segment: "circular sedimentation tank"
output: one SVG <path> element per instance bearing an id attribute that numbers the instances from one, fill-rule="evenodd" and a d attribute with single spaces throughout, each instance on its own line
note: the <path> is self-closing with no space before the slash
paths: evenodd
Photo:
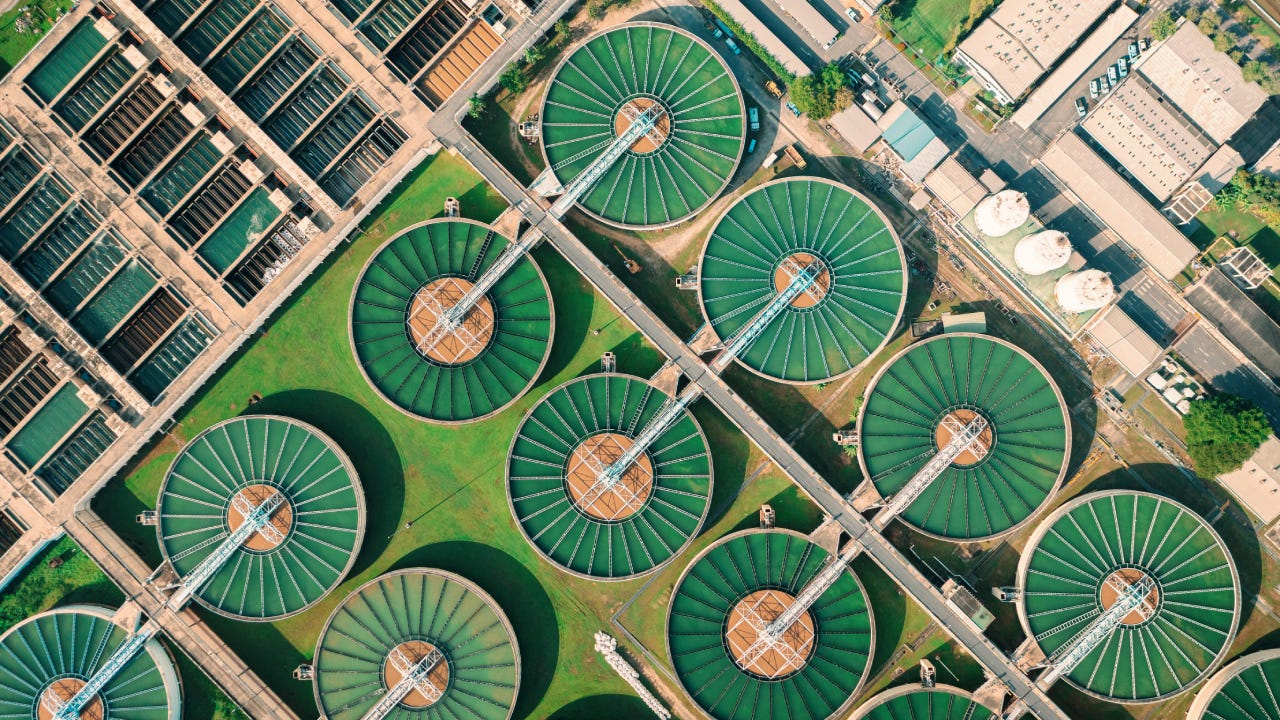
<path id="1" fill-rule="evenodd" d="M 1231 663 L 1220 670 L 1202 687 L 1187 713 L 1187 720 L 1280 720 L 1280 648 L 1250 654 Z"/>
<path id="2" fill-rule="evenodd" d="M 254 532 L 194 594 L 194 599 L 212 611 L 241 620 L 272 621 L 303 611 L 329 593 L 345 576 L 358 554 L 365 526 L 365 503 L 358 477 L 348 458 L 332 440 L 310 425 L 286 417 L 262 415 L 233 418 L 209 427 L 186 445 L 169 468 L 159 495 L 157 535 L 162 553 L 180 577 L 187 577 L 243 523 L 246 513 L 279 493 L 284 500 L 269 519 L 266 532 Z"/>
<path id="3" fill-rule="evenodd" d="M 788 630 L 775 648 L 762 653 L 747 653 L 758 634 L 755 628 L 779 616 L 826 563 L 829 553 L 796 532 L 747 530 L 721 538 L 697 556 L 678 581 L 669 604 L 668 647 L 671 661 L 682 687 L 703 711 L 717 720 L 746 717 L 787 717 L 793 720 L 819 720 L 839 714 L 847 708 L 866 679 L 874 642 L 874 628 L 865 591 L 857 577 L 847 569 Z"/>
<path id="4" fill-rule="evenodd" d="M 1065 401 L 1048 372 L 1027 353 L 1005 341 L 984 335 L 958 333 L 941 335 L 910 346 L 891 358 L 872 380 L 858 418 L 859 460 L 863 473 L 883 498 L 898 493 L 957 432 L 980 414 L 988 423 L 987 428 L 972 447 L 964 452 L 903 511 L 899 518 L 920 531 L 945 539 L 969 541 L 989 538 L 1011 531 L 1032 517 L 1053 493 L 1066 471 L 1071 437 Z"/>
<path id="5" fill-rule="evenodd" d="M 736 170 L 743 149 L 747 124 L 739 86 L 722 59 L 706 43 L 681 29 L 660 23 L 634 22 L 600 31 L 579 44 L 556 68 L 541 109 L 543 151 L 548 165 L 562 184 L 568 185 L 644 112 L 660 114 L 654 128 L 628 149 L 578 201 L 578 206 L 601 221 L 620 226 L 662 227 L 675 224 L 701 210 L 721 193 Z"/>
<path id="6" fill-rule="evenodd" d="M 114 612 L 97 606 L 72 605 L 39 614 L 24 620 L 0 636 L 0 715 L 5 717 L 50 720 L 55 714 L 44 704 L 54 697 L 65 702 L 75 696 L 129 636 L 128 632 L 110 621 Z M 127 663 L 82 710 L 79 720 L 179 720 L 182 708 L 181 685 L 171 657 L 157 639 L 146 642 L 143 650 Z"/>
<path id="7" fill-rule="evenodd" d="M 694 417 L 687 410 L 632 463 L 614 485 L 599 485 L 599 472 L 618 460 L 659 413 L 670 397 L 642 379 L 610 372 L 573 379 L 551 392 L 529 411 L 513 439 L 507 466 L 508 497 L 514 517 L 526 538 L 542 556 L 566 571 L 589 578 L 619 580 L 657 569 L 684 549 L 701 527 L 709 508 L 713 471 L 706 439 Z"/>
<path id="8" fill-rule="evenodd" d="M 315 656 L 314 700 L 326 720 L 360 720 L 401 680 L 404 670 L 434 653 L 439 653 L 426 677 L 435 690 L 414 689 L 384 717 L 394 720 L 428 717 L 443 720 L 504 720 L 513 714 L 520 678 L 520 658 L 514 632 L 501 608 L 482 589 L 456 574 L 437 569 L 415 568 L 386 573 L 357 588 L 333 611 L 320 635 Z"/>
<path id="9" fill-rule="evenodd" d="M 957 688 L 942 685 L 927 687 L 917 684 L 898 687 L 879 693 L 856 711 L 850 720 L 990 720 L 997 716 L 991 710 L 975 702 L 971 694 Z"/>
<path id="10" fill-rule="evenodd" d="M 1201 681 L 1224 658 L 1234 638 L 1240 611 L 1240 584 L 1235 565 L 1220 537 L 1203 519 L 1179 503 L 1154 494 L 1129 491 L 1105 491 L 1080 496 L 1058 509 L 1035 531 L 1019 561 L 1018 582 L 1023 591 L 1017 608 L 1024 630 L 1049 657 L 1073 639 L 1085 626 L 1115 603 L 1124 587 L 1150 578 L 1155 584 L 1140 609 L 1127 614 L 1118 628 L 1065 677 L 1072 685 L 1096 697 L 1123 703 L 1153 702 L 1174 695 Z"/>
<path id="11" fill-rule="evenodd" d="M 717 221 L 706 243 L 699 272 L 699 292 L 703 313 L 716 335 L 726 341 L 748 326 L 801 272 L 818 273 L 816 280 L 776 316 L 738 359 L 748 368 L 767 377 L 795 383 L 823 382 L 855 370 L 885 344 L 900 320 L 906 296 L 905 262 L 899 240 L 887 219 L 871 201 L 846 186 L 816 177 L 772 181 L 739 198 Z"/>
<path id="12" fill-rule="evenodd" d="M 376 391 L 388 402 L 409 415 L 434 422 L 455 423 L 475 421 L 502 410 L 530 388 L 546 362 L 554 327 L 552 302 L 547 283 L 535 261 L 526 253 L 480 300 L 454 330 L 441 333 L 436 329 L 439 313 L 457 303 L 511 243 L 487 225 L 468 220 L 440 219 L 410 227 L 384 243 L 368 260 L 352 292 L 350 340 L 361 371 Z"/>

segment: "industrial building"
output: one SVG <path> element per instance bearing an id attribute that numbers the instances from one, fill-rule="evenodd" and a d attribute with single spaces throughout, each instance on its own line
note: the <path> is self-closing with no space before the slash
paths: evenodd
<path id="1" fill-rule="evenodd" d="M 457 574 L 430 568 L 409 568 L 382 574 L 357 588 L 335 608 L 322 630 L 315 651 L 313 670 L 314 695 L 322 720 L 360 720 L 365 717 L 404 720 L 425 716 L 447 720 L 507 720 L 514 712 L 521 679 L 520 656 L 515 633 L 501 607 L 481 588 Z"/>
<path id="2" fill-rule="evenodd" d="M 668 654 L 680 685 L 702 711 L 716 720 L 784 714 L 794 720 L 822 720 L 843 715 L 867 678 L 875 639 L 875 629 L 866 593 L 858 577 L 847 568 L 848 551 L 836 557 L 801 534 L 785 530 L 745 530 L 717 540 L 690 563 L 672 591 L 667 620 Z M 786 623 L 774 641 L 765 641 L 771 623 Z"/>
<path id="3" fill-rule="evenodd" d="M 624 227 L 661 228 L 691 217 L 719 196 L 734 174 L 745 146 L 746 113 L 738 83 L 720 56 L 702 40 L 675 26 L 652 23 L 629 23 L 624 26 L 607 29 L 583 41 L 561 61 L 547 90 L 541 112 L 542 146 L 548 168 L 534 186 L 564 188 L 585 171 L 609 143 L 646 112 L 662 112 L 653 130 L 607 167 L 578 201 L 578 207 L 603 222 Z"/>
<path id="4" fill-rule="evenodd" d="M 575 378 L 549 393 L 529 411 L 513 439 L 507 463 L 508 498 L 518 527 L 541 555 L 563 570 L 592 579 L 621 580 L 658 569 L 679 554 L 700 531 L 709 509 L 712 492 L 712 466 L 708 442 L 695 418 L 685 409 L 650 439 L 643 433 L 672 402 L 671 397 L 644 380 L 612 372 Z M 617 467 L 616 479 L 609 475 L 612 467 Z"/>
<path id="5" fill-rule="evenodd" d="M 318 430 L 299 421 L 277 416 L 243 416 L 223 421 L 203 431 L 182 449 L 167 473 L 156 505 L 156 534 L 175 587 L 188 578 L 200 578 L 192 593 L 196 602 L 217 613 L 241 620 L 270 621 L 300 613 L 324 597 L 344 578 L 358 555 L 365 528 L 365 498 L 353 465 L 339 447 Z M 262 527 L 241 543 L 230 547 L 225 542 L 257 512 L 265 515 Z"/>
<path id="6" fill-rule="evenodd" d="M 78 695 L 128 641 L 130 634 L 115 621 L 128 622 L 128 618 L 97 605 L 69 605 L 28 617 L 0 636 L 0 652 L 6 660 L 0 667 L 0 704 L 7 716 L 48 720 Z M 158 639 L 147 640 L 127 664 L 84 704 L 77 716 L 83 720 L 179 720 L 182 716 L 182 685 L 174 660 Z"/>
<path id="7" fill-rule="evenodd" d="M 1159 204 L 1171 200 L 1165 210 L 1178 222 L 1190 221 L 1246 161 L 1227 143 L 1264 103 L 1268 95 L 1256 84 L 1245 81 L 1241 69 L 1229 56 L 1214 49 L 1213 42 L 1193 24 L 1184 22 L 1175 34 L 1138 59 L 1129 75 L 1081 124 L 1092 140 L 1128 172 Z"/>
<path id="8" fill-rule="evenodd" d="M 884 141 L 901 160 L 899 171 L 914 183 L 919 183 L 951 153 L 949 146 L 942 140 L 923 118 L 903 101 L 897 101 L 875 122 L 881 130 Z"/>
<path id="9" fill-rule="evenodd" d="M 858 417 L 859 461 L 863 475 L 881 498 L 897 498 L 943 455 L 941 451 L 977 419 L 985 421 L 971 443 L 936 473 L 896 515 L 915 529 L 943 539 L 967 541 L 985 539 L 1007 533 L 1026 522 L 1052 497 L 1066 471 L 1070 448 L 1070 427 L 1064 399 L 1049 373 L 1025 352 L 1000 339 L 967 333 L 948 333 L 911 345 L 890 359 L 870 382 Z"/>
<path id="10" fill-rule="evenodd" d="M 1122 703 L 1152 703 L 1182 692 L 1203 680 L 1226 656 L 1234 639 L 1241 610 L 1241 588 L 1236 566 L 1219 534 L 1203 519 L 1179 503 L 1154 494 L 1130 491 L 1103 491 L 1081 495 L 1059 508 L 1038 527 L 1020 558 L 1017 579 L 1019 590 L 1018 613 L 1030 647 L 1057 666 L 1050 671 L 1091 696 Z"/>
<path id="11" fill-rule="evenodd" d="M 953 59 L 971 70 L 976 79 L 1002 103 L 1012 104 L 1025 93 L 1067 53 L 1114 4 L 1114 0 L 1014 0 L 1002 3 L 958 45 Z"/>
<path id="12" fill-rule="evenodd" d="M 734 337 L 759 319 L 754 309 L 762 307 L 812 266 L 817 280 L 765 325 L 758 339 L 737 358 L 745 367 L 764 376 L 794 383 L 818 383 L 852 372 L 887 343 L 900 320 L 906 297 L 905 262 L 897 235 L 888 220 L 873 203 L 846 186 L 815 178 L 795 178 L 772 181 L 739 198 L 715 223 L 703 251 L 698 280 L 702 310 L 712 331 L 722 340 Z"/>
<path id="13" fill-rule="evenodd" d="M 461 219 L 438 219 L 409 227 L 387 241 L 368 260 L 353 290 L 350 313 L 350 340 L 361 371 L 381 397 L 407 414 L 434 422 L 455 423 L 476 421 L 500 411 L 526 392 L 544 368 L 554 332 L 554 314 L 550 291 L 536 261 L 523 253 L 449 333 L 436 330 L 448 307 L 467 295 L 513 243 L 485 224 Z"/>
<path id="14" fill-rule="evenodd" d="M 1280 702 L 1274 689 L 1280 684 L 1280 650 L 1273 649 L 1251 653 L 1234 661 L 1221 669 L 1203 685 L 1187 713 L 1187 720 L 1272 720 L 1280 716 Z"/>

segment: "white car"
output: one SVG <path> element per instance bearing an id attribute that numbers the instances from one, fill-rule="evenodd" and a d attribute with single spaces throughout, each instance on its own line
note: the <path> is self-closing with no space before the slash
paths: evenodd
<path id="1" fill-rule="evenodd" d="M 850 6 L 845 9 L 845 14 L 854 22 L 860 22 L 860 16 L 856 10 Z"/>

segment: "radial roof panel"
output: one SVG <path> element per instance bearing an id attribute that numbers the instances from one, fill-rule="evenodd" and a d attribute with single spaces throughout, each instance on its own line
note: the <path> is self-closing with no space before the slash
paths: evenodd
<path id="1" fill-rule="evenodd" d="M 741 666 L 743 620 L 745 608 L 758 607 L 760 618 L 773 619 L 826 564 L 830 553 L 792 531 L 747 531 L 724 537 L 699 554 L 678 581 L 669 606 L 668 639 L 670 658 L 682 687 L 702 710 L 717 720 L 764 717 L 816 720 L 835 716 L 850 703 L 866 677 L 874 642 L 873 622 L 862 585 L 853 572 L 844 572 L 788 631 L 787 653 Z"/>
<path id="2" fill-rule="evenodd" d="M 390 656 L 398 651 L 413 664 L 436 649 L 444 658 L 427 676 L 442 692 L 434 699 L 413 691 L 386 716 L 387 720 L 408 720 L 425 717 L 441 720 L 504 720 L 512 715 L 520 681 L 520 658 L 513 631 L 501 609 L 484 591 L 460 576 L 440 570 L 415 568 L 385 574 L 358 588 L 335 609 L 320 636 L 315 657 L 315 699 L 326 720 L 359 720 L 400 680 Z"/>
<path id="3" fill-rule="evenodd" d="M 511 243 L 488 226 L 468 220 L 442 219 L 413 226 L 389 240 L 369 259 L 353 292 L 351 308 L 351 342 L 362 372 L 377 392 L 405 413 L 436 422 L 469 422 L 497 413 L 527 391 L 539 374 L 549 353 L 553 327 L 552 300 L 545 280 L 533 259 L 526 254 L 511 268 L 465 318 L 459 329 L 433 344 L 428 341 L 439 307 L 453 306 Z"/>
<path id="4" fill-rule="evenodd" d="M 852 371 L 883 346 L 899 322 L 905 298 L 905 265 L 898 239 L 884 216 L 870 201 L 846 186 L 814 177 L 773 181 L 738 199 L 716 223 L 705 247 L 698 279 L 703 312 L 715 333 L 724 340 L 745 328 L 788 284 L 799 269 L 820 262 L 824 268 L 816 283 L 770 322 L 739 359 L 746 367 L 769 377 L 791 382 L 822 382 Z"/>
<path id="5" fill-rule="evenodd" d="M 1222 660 L 1234 637 L 1240 610 L 1240 587 L 1235 565 L 1220 537 L 1204 520 L 1177 502 L 1152 494 L 1127 491 L 1107 491 L 1080 496 L 1057 510 L 1038 528 L 1021 557 L 1018 579 L 1023 591 L 1018 610 L 1024 629 L 1048 656 L 1064 646 L 1119 597 L 1113 582 L 1118 577 L 1131 584 L 1145 576 L 1156 582 L 1148 601 L 1153 609 L 1147 616 L 1132 614 L 1066 677 L 1072 684 L 1093 695 L 1122 702 L 1152 702 L 1180 692 L 1198 682 Z"/>
<path id="6" fill-rule="evenodd" d="M 195 599 L 213 611 L 243 620 L 273 620 L 300 612 L 322 598 L 343 579 L 358 553 L 364 529 L 364 498 L 356 473 L 344 453 L 329 438 L 305 423 L 279 416 L 245 416 L 224 421 L 200 433 L 177 455 L 166 477 L 159 496 L 157 533 L 162 553 L 181 578 L 191 574 L 244 520 L 243 507 L 257 507 L 279 491 L 285 502 L 271 517 L 275 540 L 258 532 L 236 549 L 227 562 L 195 593 Z"/>
<path id="7" fill-rule="evenodd" d="M 1232 662 L 1213 676 L 1201 689 L 1187 714 L 1187 720 L 1280 720 L 1280 651 L 1275 649 L 1251 654 Z"/>
<path id="8" fill-rule="evenodd" d="M 970 694 L 957 688 L 945 686 L 926 687 L 914 684 L 894 688 L 878 694 L 860 708 L 853 716 L 852 720 L 989 720 L 996 716 L 991 710 L 975 702 Z"/>
<path id="9" fill-rule="evenodd" d="M 965 424 L 979 414 L 989 422 L 990 435 L 983 438 L 986 454 L 981 459 L 963 455 L 947 469 L 902 513 L 901 519 L 922 531 L 947 539 L 972 540 L 1005 533 L 1027 520 L 1048 500 L 1064 474 L 1069 456 L 1070 435 L 1064 399 L 1046 370 L 1025 352 L 1003 340 L 981 335 L 960 333 L 943 335 L 912 345 L 892 358 L 874 377 L 859 416 L 860 464 L 882 498 L 899 492 L 951 438 L 946 428 L 953 420 Z"/>
<path id="10" fill-rule="evenodd" d="M 667 226 L 688 218 L 716 198 L 734 174 L 743 148 L 746 128 L 743 101 L 736 81 L 722 59 L 707 44 L 675 26 L 653 23 L 631 23 L 599 32 L 576 47 L 557 67 L 542 107 L 542 141 L 547 164 L 564 185 L 584 171 L 630 123 L 630 118 L 656 104 L 667 113 L 654 130 L 635 145 L 599 179 L 578 203 L 581 208 L 607 223 L 624 226 Z"/>
<path id="11" fill-rule="evenodd" d="M 64 701 L 73 697 L 129 636 L 125 630 L 111 622 L 112 612 L 96 606 L 69 606 L 27 618 L 0 637 L 0 718 L 33 718 L 42 699 L 47 695 L 55 695 Z M 181 687 L 171 658 L 158 641 L 153 639 L 108 682 L 106 686 L 86 707 L 82 717 L 100 720 L 177 720 L 181 715 Z M 46 711 L 40 710 L 39 718 L 46 718 Z"/>
<path id="12" fill-rule="evenodd" d="M 642 379 L 616 374 L 600 374 L 574 379 L 554 390 L 530 410 L 514 438 L 508 461 L 508 492 L 512 510 L 523 533 L 541 555 L 567 571 L 592 578 L 620 580 L 659 568 L 684 549 L 701 527 L 707 513 L 712 489 L 712 468 L 707 441 L 693 416 L 687 410 L 631 465 L 616 488 L 603 492 L 596 486 L 597 471 L 617 460 L 660 412 L 669 397 Z"/>

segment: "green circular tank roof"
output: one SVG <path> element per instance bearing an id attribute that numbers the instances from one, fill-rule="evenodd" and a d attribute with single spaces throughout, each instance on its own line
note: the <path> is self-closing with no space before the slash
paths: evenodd
<path id="1" fill-rule="evenodd" d="M 989 720 L 996 715 L 984 706 L 977 704 L 969 693 L 956 688 L 944 686 L 924 687 L 920 685 L 906 685 L 882 692 L 863 705 L 854 715 L 852 720 Z"/>
<path id="2" fill-rule="evenodd" d="M 619 114 L 631 107 L 645 107 L 656 102 L 666 110 L 670 124 L 664 141 L 644 152 L 628 151 L 578 200 L 581 208 L 611 224 L 629 226 L 666 226 L 693 215 L 717 197 L 734 174 L 743 148 L 746 128 L 743 104 L 737 83 L 721 58 L 705 43 L 684 30 L 665 24 L 636 22 L 604 30 L 581 43 L 562 61 L 549 85 L 541 113 L 543 150 L 549 167 L 565 186 L 585 170 L 619 134 Z"/>
<path id="3" fill-rule="evenodd" d="M 1025 630 L 1049 657 L 1103 611 L 1107 579 L 1119 571 L 1144 574 L 1156 581 L 1155 609 L 1148 619 L 1121 626 L 1066 676 L 1072 684 L 1093 695 L 1124 702 L 1156 701 L 1182 691 L 1199 681 L 1221 661 L 1233 641 L 1240 609 L 1240 589 L 1236 568 L 1221 538 L 1204 520 L 1177 502 L 1152 494 L 1127 491 L 1105 491 L 1080 496 L 1057 510 L 1038 528 L 1021 557 L 1018 578 L 1023 590 L 1018 612 Z"/>
<path id="4" fill-rule="evenodd" d="M 388 240 L 368 261 L 354 289 L 351 307 L 351 343 L 364 376 L 383 398 L 406 413 L 435 422 L 469 422 L 498 412 L 527 391 L 539 374 L 549 352 L 553 328 L 552 302 L 546 282 L 533 259 L 527 255 L 519 260 L 485 296 L 492 311 L 492 334 L 478 355 L 456 364 L 448 364 L 419 351 L 407 324 L 419 290 L 446 277 L 470 282 L 480 278 L 510 243 L 486 225 L 467 220 L 443 219 L 416 225 Z"/>
<path id="5" fill-rule="evenodd" d="M 1280 720 L 1280 650 L 1275 649 L 1251 654 L 1232 662 L 1213 676 L 1199 692 L 1187 715 L 1188 720 Z"/>
<path id="6" fill-rule="evenodd" d="M 422 709 L 399 704 L 385 718 L 395 720 L 427 717 L 439 720 L 503 720 L 513 713 L 520 677 L 520 659 L 514 634 L 502 610 L 484 591 L 460 576 L 437 569 L 414 568 L 392 572 L 378 577 L 352 592 L 333 612 L 320 635 L 315 656 L 315 700 L 323 716 L 329 720 L 360 720 L 390 689 L 385 671 L 391 652 L 409 642 L 427 643 L 441 652 L 448 677 L 438 701 Z"/>
<path id="7" fill-rule="evenodd" d="M 247 489 L 273 488 L 283 494 L 287 503 L 279 513 L 289 519 L 281 525 L 283 543 L 255 549 L 252 542 L 243 543 L 194 595 L 196 600 L 215 612 L 244 620 L 274 620 L 300 612 L 330 593 L 346 574 L 359 551 L 364 529 L 364 498 L 356 473 L 344 453 L 326 436 L 303 422 L 279 416 L 245 416 L 220 422 L 199 434 L 182 450 L 171 465 L 159 495 L 157 533 L 161 551 L 180 577 L 186 577 L 217 549 L 232 530 L 233 501 Z M 250 504 L 255 506 L 263 500 L 260 495 Z"/>
<path id="8" fill-rule="evenodd" d="M 950 465 L 902 514 L 901 519 L 920 530 L 946 539 L 969 540 L 985 538 L 1007 532 L 1030 518 L 1048 500 L 1065 472 L 1069 456 L 1070 432 L 1063 397 L 1045 369 L 1021 349 L 993 337 L 960 333 L 942 335 L 910 346 L 891 359 L 873 379 L 859 416 L 860 464 L 882 498 L 893 496 L 939 451 L 938 426 L 955 412 L 982 414 L 992 428 L 987 456 L 973 463 Z"/>
<path id="9" fill-rule="evenodd" d="M 707 442 L 693 416 L 687 411 L 649 446 L 644 461 L 651 470 L 648 486 L 638 492 L 632 505 L 614 515 L 589 512 L 571 495 L 569 473 L 571 461 L 590 438 L 608 435 L 635 438 L 660 411 L 669 396 L 639 378 L 616 374 L 598 374 L 571 380 L 547 395 L 528 412 L 513 441 L 508 461 L 508 498 L 520 529 L 541 555 L 567 571 L 592 578 L 623 579 L 653 570 L 665 564 L 688 545 L 705 520 L 712 490 L 712 467 Z"/>
<path id="10" fill-rule="evenodd" d="M 703 312 L 716 335 L 725 340 L 747 327 L 789 283 L 791 277 L 783 272 L 797 260 L 805 267 L 817 259 L 828 271 L 820 280 L 821 290 L 804 302 L 794 302 L 776 316 L 738 359 L 743 365 L 768 377 L 792 382 L 819 383 L 852 371 L 882 347 L 898 324 L 905 299 L 906 276 L 901 247 L 886 219 L 870 201 L 846 186 L 815 177 L 772 181 L 739 198 L 716 223 L 708 239 L 699 270 L 699 289 Z"/>
<path id="11" fill-rule="evenodd" d="M 94 675 L 128 637 L 125 630 L 111 622 L 112 611 L 92 606 L 68 606 L 27 618 L 0 636 L 0 718 L 34 718 L 41 698 L 55 681 L 63 679 L 86 681 Z M 181 715 L 181 687 L 170 657 L 157 640 L 153 639 L 109 681 L 98 697 L 103 702 L 104 720 L 177 720 Z"/>
<path id="12" fill-rule="evenodd" d="M 786 717 L 792 720 L 816 720 L 831 717 L 849 704 L 867 676 L 874 640 L 874 629 L 866 595 L 858 578 L 848 570 L 809 608 L 814 630 L 812 649 L 802 669 L 783 678 L 768 680 L 740 669 L 725 638 L 731 615 L 741 599 L 763 590 L 778 590 L 794 596 L 825 566 L 829 553 L 794 531 L 747 531 L 725 536 L 702 552 L 688 567 L 677 584 L 669 604 L 668 635 L 670 659 L 683 688 L 702 710 L 717 720 L 753 717 Z"/>

